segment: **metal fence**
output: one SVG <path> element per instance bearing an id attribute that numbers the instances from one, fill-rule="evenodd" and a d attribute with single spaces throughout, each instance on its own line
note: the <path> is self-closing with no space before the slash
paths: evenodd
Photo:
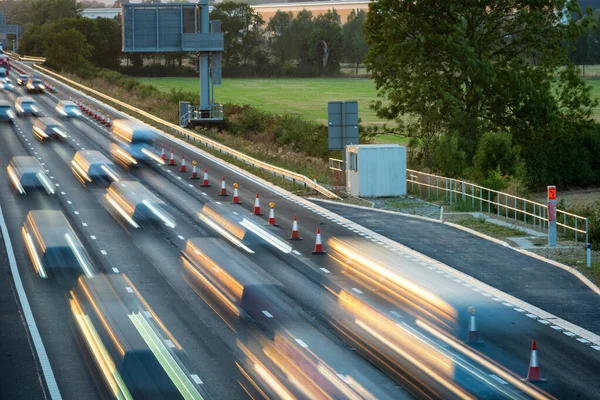
<path id="1" fill-rule="evenodd" d="M 516 222 L 531 225 L 538 230 L 546 232 L 548 228 L 548 212 L 547 205 L 487 188 L 468 182 L 413 170 L 407 169 L 407 190 L 414 195 L 436 201 L 443 200 L 456 209 L 464 211 L 475 211 L 484 212 L 508 219 L 512 219 Z M 588 243 L 588 219 L 562 210 L 557 210 L 557 233 L 569 238 L 574 238 L 576 242 L 581 239 L 585 238 L 585 243 Z"/>

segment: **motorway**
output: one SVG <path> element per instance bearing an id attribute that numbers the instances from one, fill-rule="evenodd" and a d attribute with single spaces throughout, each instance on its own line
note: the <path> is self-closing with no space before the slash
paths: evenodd
<path id="1" fill-rule="evenodd" d="M 236 365 L 238 333 L 203 300 L 184 277 L 179 255 L 187 239 L 195 237 L 220 237 L 218 231 L 200 220 L 197 216 L 208 203 L 225 218 L 245 218 L 263 227 L 267 217 L 251 216 L 255 194 L 259 193 L 265 214 L 269 202 L 275 202 L 278 228 L 264 229 L 273 236 L 266 240 L 252 236 L 245 243 L 254 252 L 245 254 L 259 278 L 278 287 L 268 293 L 289 306 L 285 311 L 303 324 L 299 331 L 315 330 L 304 342 L 326 343 L 329 350 L 322 353 L 323 359 L 342 358 L 344 374 L 364 377 L 364 386 L 377 388 L 380 397 L 401 398 L 420 394 L 400 377 L 378 364 L 390 377 L 386 376 L 361 356 L 368 357 L 368 352 L 344 335 L 340 317 L 336 313 L 336 294 L 345 289 L 405 329 L 438 347 L 448 348 L 449 344 L 426 329 L 438 319 L 422 315 L 419 301 L 406 302 L 356 274 L 328 248 L 327 239 L 343 238 L 384 263 L 388 269 L 432 293 L 455 312 L 455 336 L 460 343 L 467 337 L 468 307 L 475 306 L 485 346 L 468 349 L 459 356 L 453 355 L 457 376 L 469 375 L 461 384 L 485 398 L 554 396 L 558 398 L 594 398 L 600 374 L 600 352 L 589 345 L 504 304 L 502 299 L 482 291 L 471 290 L 475 285 L 454 277 L 410 251 L 394 248 L 344 220 L 292 195 L 281 192 L 262 180 L 243 174 L 211 157 L 202 157 L 192 146 L 160 137 L 154 145 L 157 153 L 162 146 L 189 161 L 197 160 L 202 170 L 208 167 L 211 187 L 205 188 L 174 168 L 149 165 L 127 171 L 119 170 L 120 177 L 139 181 L 168 204 L 177 221 L 174 230 L 153 223 L 135 231 L 120 225 L 110 216 L 102 199 L 107 186 L 92 184 L 84 188 L 70 171 L 69 164 L 76 150 L 97 149 L 109 156 L 109 130 L 85 118 L 63 122 L 70 136 L 65 143 L 39 143 L 32 134 L 32 118 L 19 118 L 15 126 L 0 125 L 0 158 L 5 166 L 14 155 L 34 155 L 44 163 L 59 190 L 55 197 L 37 193 L 21 196 L 9 189 L 7 174 L 0 174 L 0 201 L 23 282 L 63 398 L 78 398 L 78 394 L 85 393 L 87 398 L 106 397 L 107 392 L 91 364 L 74 329 L 66 294 L 70 288 L 52 281 L 37 278 L 24 250 L 20 228 L 29 209 L 62 209 L 85 245 L 99 271 L 126 274 L 189 356 L 189 370 L 201 378 L 203 393 L 212 398 L 244 398 L 246 394 L 238 383 L 242 378 Z M 521 382 L 528 370 L 531 339 L 537 339 L 543 376 L 549 381 L 539 387 Z M 53 109 L 56 101 L 77 95 L 58 84 L 59 93 L 35 96 L 45 114 L 56 117 Z M 229 205 L 230 198 L 218 197 L 221 177 L 225 177 L 230 192 L 233 181 L 239 183 L 242 205 Z M 18 345 L 28 351 L 19 367 L 25 377 L 39 375 L 28 344 Z M 328 255 L 312 255 L 317 227 L 323 232 Z M 302 241 L 287 242 L 294 214 L 299 219 Z M 280 241 L 294 247 L 282 250 L 272 244 Z M 3 93 L 3 97 L 13 101 L 17 94 Z M 241 252 L 231 245 L 229 252 Z"/>

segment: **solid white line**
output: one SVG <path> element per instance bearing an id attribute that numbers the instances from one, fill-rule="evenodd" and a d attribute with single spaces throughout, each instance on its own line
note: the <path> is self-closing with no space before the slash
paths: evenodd
<path id="1" fill-rule="evenodd" d="M 0 226 L 6 249 L 13 279 L 18 296 L 37 355 L 48 390 L 49 394 L 52 399 L 62 399 L 57 383 L 55 378 L 40 334 L 38 329 L 28 300 L 23 285 L 18 269 L 9 234 L 1 207 L 0 208 Z"/>

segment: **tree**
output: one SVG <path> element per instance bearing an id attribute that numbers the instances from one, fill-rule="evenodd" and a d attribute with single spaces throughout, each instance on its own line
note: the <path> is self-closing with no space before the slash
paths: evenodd
<path id="1" fill-rule="evenodd" d="M 308 63 L 308 55 L 310 51 L 311 45 L 308 39 L 314 27 L 313 22 L 313 17 L 311 12 L 305 9 L 304 9 L 298 13 L 291 23 L 289 29 L 292 42 L 290 49 L 292 58 L 302 63 Z"/>
<path id="2" fill-rule="evenodd" d="M 365 39 L 362 29 L 362 27 L 366 19 L 366 14 L 363 10 L 359 10 L 358 13 L 353 10 L 350 14 L 346 23 L 342 29 L 344 59 L 354 65 L 356 73 L 358 74 L 358 67 L 363 63 L 368 50 L 368 46 Z"/>
<path id="3" fill-rule="evenodd" d="M 293 14 L 290 12 L 285 12 L 278 10 L 272 18 L 270 19 L 266 29 L 269 35 L 268 43 L 271 50 L 274 55 L 282 65 L 293 56 L 293 37 L 290 28 L 293 19 Z"/>
<path id="4" fill-rule="evenodd" d="M 579 10 L 576 1 L 562 0 L 483 0 L 475 2 L 470 0 L 381 0 L 370 3 L 364 30 L 369 49 L 365 63 L 375 82 L 379 96 L 387 100 L 375 102 L 374 107 L 380 117 L 397 120 L 398 124 L 408 129 L 422 146 L 421 137 L 449 135 L 458 138 L 459 149 L 465 152 L 466 159 L 470 164 L 484 132 L 503 131 L 511 134 L 514 145 L 524 148 L 536 133 L 542 132 L 546 135 L 559 136 L 562 125 L 554 122 L 576 115 L 588 115 L 591 98 L 578 79 L 569 74 L 560 76 L 559 92 L 555 94 L 552 84 L 556 71 L 568 62 L 564 43 L 572 41 L 586 26 L 572 19 L 572 12 Z M 420 147 L 420 151 L 431 154 L 433 147 Z M 583 123 L 592 124 L 588 117 Z"/>
<path id="5" fill-rule="evenodd" d="M 339 71 L 339 65 L 341 58 L 342 36 L 341 22 L 339 14 L 334 9 L 316 17 L 313 23 L 313 28 L 308 37 L 310 48 L 308 55 L 308 60 L 311 65 L 320 67 L 322 71 L 336 72 Z"/>
<path id="6" fill-rule="evenodd" d="M 264 22 L 261 16 L 252 9 L 248 4 L 238 3 L 229 1 L 221 3 L 215 5 L 210 14 L 210 20 L 221 20 L 221 30 L 224 34 L 224 44 L 223 61 L 225 65 L 234 66 L 248 63 L 261 45 L 263 39 L 261 29 Z"/>
<path id="7" fill-rule="evenodd" d="M 86 38 L 82 33 L 72 28 L 58 33 L 53 37 L 51 46 L 48 51 L 46 63 L 52 67 L 69 72 L 76 72 L 91 66 L 88 60 L 92 52 L 92 48 L 87 42 Z"/>

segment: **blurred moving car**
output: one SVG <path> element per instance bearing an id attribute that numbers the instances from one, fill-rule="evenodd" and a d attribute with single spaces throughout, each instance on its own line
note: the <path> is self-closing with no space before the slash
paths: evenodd
<path id="1" fill-rule="evenodd" d="M 42 117 L 35 120 L 32 128 L 33 132 L 37 139 L 41 141 L 51 138 L 55 138 L 61 140 L 65 139 L 68 137 L 67 133 L 62 125 L 57 121 L 52 118 L 46 117 Z"/>
<path id="2" fill-rule="evenodd" d="M 16 122 L 15 121 L 15 115 L 13 111 L 10 103 L 6 100 L 0 100 L 0 121 L 6 121 L 12 123 Z"/>
<path id="3" fill-rule="evenodd" d="M 42 94 L 45 92 L 46 88 L 45 83 L 44 85 L 43 81 L 38 78 L 32 77 L 30 77 L 25 86 L 27 93 L 31 94 L 32 93 L 38 93 Z"/>
<path id="4" fill-rule="evenodd" d="M 22 236 L 30 259 L 36 271 L 42 279 L 52 275 L 58 280 L 71 281 L 83 273 L 90 278 L 93 274 L 92 265 L 83 246 L 62 212 L 57 210 L 33 210 L 28 213 L 22 228 Z"/>
<path id="5" fill-rule="evenodd" d="M 14 92 L 15 88 L 13 84 L 8 77 L 1 80 L 1 86 L 2 90 L 13 92 Z"/>
<path id="6" fill-rule="evenodd" d="M 120 181 L 119 177 L 115 170 L 115 165 L 106 157 L 98 151 L 94 150 L 81 150 L 76 152 L 75 156 L 71 162 L 71 167 L 74 174 L 83 185 L 87 182 L 91 183 L 96 180 L 115 181 Z"/>
<path id="7" fill-rule="evenodd" d="M 113 120 L 111 132 L 111 136 L 119 143 L 111 146 L 111 154 L 114 160 L 125 167 L 136 165 L 138 161 L 154 161 L 164 165 L 164 161 L 158 155 L 153 152 L 153 143 L 157 135 L 156 131 L 149 126 L 142 123 L 124 119 Z"/>
<path id="8" fill-rule="evenodd" d="M 153 311 L 129 279 L 124 275 L 113 274 L 90 277 L 80 277 L 68 297 L 75 324 L 90 355 L 111 396 L 117 399 L 178 399 L 203 400 L 201 381 L 198 376 L 190 373 L 187 367 L 189 363 L 180 345 Z"/>
<path id="9" fill-rule="evenodd" d="M 66 100 L 62 100 L 57 103 L 55 109 L 60 116 L 64 118 L 68 118 L 70 117 L 77 118 L 83 115 L 82 114 L 78 106 L 74 102 Z"/>
<path id="10" fill-rule="evenodd" d="M 24 116 L 29 115 L 36 116 L 40 111 L 37 104 L 35 100 L 30 97 L 25 96 L 21 96 L 16 98 L 15 104 L 15 108 L 18 116 Z"/>
<path id="11" fill-rule="evenodd" d="M 2 80 L 2 81 L 8 77 L 7 70 L 4 68 L 0 67 L 0 80 Z"/>
<path id="12" fill-rule="evenodd" d="M 29 78 L 30 77 L 26 74 L 19 74 L 17 78 L 17 84 L 18 86 L 22 86 L 26 84 L 28 82 Z"/>
<path id="13" fill-rule="evenodd" d="M 26 194 L 26 189 L 33 188 L 44 188 L 48 194 L 54 194 L 56 189 L 54 185 L 44 171 L 44 169 L 39 161 L 34 156 L 16 156 L 11 159 L 11 161 L 7 167 L 7 173 L 11 183 L 16 190 L 21 194 Z"/>
<path id="14" fill-rule="evenodd" d="M 120 217 L 124 218 L 129 224 L 135 228 L 139 227 L 138 222 L 146 221 L 162 223 L 167 226 L 173 228 L 176 226 L 176 220 L 165 210 L 167 205 L 140 183 L 136 181 L 120 181 L 118 182 L 113 182 L 108 189 L 105 198 L 111 206 L 111 210 L 116 211 Z"/>

